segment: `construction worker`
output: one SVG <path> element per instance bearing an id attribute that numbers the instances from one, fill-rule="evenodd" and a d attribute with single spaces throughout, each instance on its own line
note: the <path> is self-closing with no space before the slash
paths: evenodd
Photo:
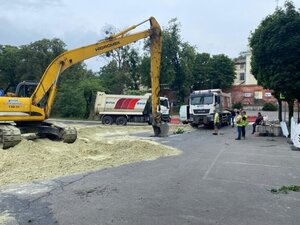
<path id="1" fill-rule="evenodd" d="M 218 135 L 219 125 L 220 125 L 219 114 L 215 109 L 214 111 L 213 121 L 214 123 L 214 131 L 213 135 Z"/>
<path id="2" fill-rule="evenodd" d="M 246 128 L 248 124 L 248 114 L 247 116 L 246 111 L 242 111 L 242 136 L 244 140 L 245 138 L 246 132 Z"/>
<path id="3" fill-rule="evenodd" d="M 238 112 L 237 110 L 236 115 L 236 124 L 237 128 L 238 136 L 235 140 L 241 140 L 242 126 L 242 116 L 239 110 Z"/>

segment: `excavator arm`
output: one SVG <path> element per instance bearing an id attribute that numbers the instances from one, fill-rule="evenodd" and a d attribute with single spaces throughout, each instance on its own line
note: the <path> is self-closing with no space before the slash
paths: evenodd
<path id="1" fill-rule="evenodd" d="M 107 52 L 144 38 L 150 37 L 151 41 L 151 45 L 153 49 L 161 49 L 161 31 L 160 27 L 155 18 L 151 17 L 150 19 L 151 28 L 147 30 L 133 34 L 128 34 L 129 31 L 134 29 L 138 26 L 147 21 L 147 20 L 137 25 L 132 26 L 125 30 L 119 33 L 113 35 L 105 39 L 94 44 L 67 51 L 63 53 L 54 59 L 47 68 L 44 73 L 35 91 L 32 96 L 32 105 L 38 106 L 45 105 L 45 114 L 47 119 L 50 114 L 51 108 L 55 97 L 57 82 L 60 74 L 65 70 L 71 66 L 77 63 L 95 56 L 100 55 Z M 160 82 L 155 80 L 159 78 L 160 55 L 160 50 L 156 50 L 151 53 L 151 64 L 159 64 L 154 66 L 157 68 L 150 73 L 152 78 L 154 75 L 153 84 L 158 87 Z M 42 99 L 46 103 L 42 104 Z M 152 59 L 155 58 L 155 61 Z"/>

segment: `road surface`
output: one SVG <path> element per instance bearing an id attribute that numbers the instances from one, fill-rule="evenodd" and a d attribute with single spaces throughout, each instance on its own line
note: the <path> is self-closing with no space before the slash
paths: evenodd
<path id="1" fill-rule="evenodd" d="M 298 225 L 300 220 L 300 192 L 293 192 L 286 194 L 274 194 L 269 191 L 273 188 L 278 188 L 284 185 L 300 185 L 300 152 L 291 150 L 284 137 L 258 137 L 251 135 L 249 126 L 246 140 L 236 141 L 235 129 L 230 127 L 221 129 L 221 135 L 217 136 L 212 135 L 212 131 L 207 129 L 196 129 L 191 132 L 162 138 L 151 137 L 152 133 L 140 133 L 139 136 L 149 138 L 161 143 L 178 148 L 183 152 L 178 156 L 162 158 L 154 161 L 146 161 L 68 177 L 62 177 L 58 179 L 30 184 L 5 186 L 0 187 L 0 209 L 1 215 L 6 215 L 6 223 L 10 225 L 26 225 L 30 224 L 39 225 L 141 225 L 182 225 L 189 224 L 200 225 L 204 224 L 241 225 Z"/>

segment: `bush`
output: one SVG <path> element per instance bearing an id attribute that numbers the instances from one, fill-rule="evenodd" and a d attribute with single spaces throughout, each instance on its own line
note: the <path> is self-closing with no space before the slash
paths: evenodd
<path id="1" fill-rule="evenodd" d="M 177 128 L 177 130 L 172 133 L 174 134 L 183 134 L 185 132 L 183 128 Z"/>
<path id="2" fill-rule="evenodd" d="M 234 103 L 232 106 L 233 109 L 239 109 L 243 108 L 243 106 L 241 102 L 236 102 L 238 103 Z"/>
<path id="3" fill-rule="evenodd" d="M 179 114 L 179 112 L 180 106 L 172 106 L 171 108 L 171 112 L 169 112 L 173 115 L 175 115 Z"/>
<path id="4" fill-rule="evenodd" d="M 262 109 L 264 111 L 277 111 L 277 106 L 271 103 L 265 103 Z"/>

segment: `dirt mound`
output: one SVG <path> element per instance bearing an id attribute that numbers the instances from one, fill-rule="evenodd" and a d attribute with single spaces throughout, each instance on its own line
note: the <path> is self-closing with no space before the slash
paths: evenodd
<path id="1" fill-rule="evenodd" d="M 0 150 L 0 184 L 19 183 L 23 183 L 38 180 L 50 179 L 62 176 L 107 168 L 144 160 L 153 160 L 163 156 L 167 156 L 179 154 L 178 150 L 162 145 L 152 141 L 135 137 L 128 135 L 138 132 L 148 132 L 152 131 L 152 126 L 128 126 L 124 127 L 116 126 L 91 126 L 89 127 L 82 127 L 78 128 L 78 138 L 74 144 L 68 144 L 51 141 L 47 139 L 39 139 L 32 141 L 28 140 L 24 140 L 15 147 L 8 150 Z"/>

